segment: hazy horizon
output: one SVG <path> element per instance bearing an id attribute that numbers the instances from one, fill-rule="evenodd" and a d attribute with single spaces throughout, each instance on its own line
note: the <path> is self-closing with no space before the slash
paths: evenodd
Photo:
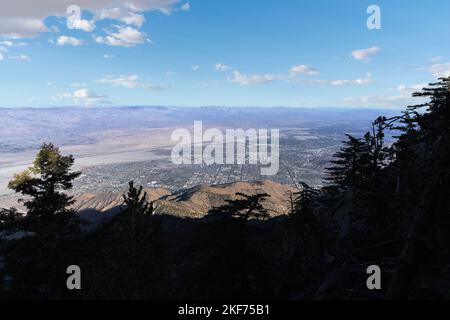
<path id="1" fill-rule="evenodd" d="M 33 106 L 0 106 L 0 110 L 3 109 L 62 109 L 97 109 L 120 108 L 152 108 L 159 109 L 157 108 L 190 109 L 205 109 L 209 108 L 237 109 L 298 109 L 315 110 L 328 109 L 341 110 L 364 111 L 387 111 L 391 112 L 404 110 L 407 105 L 403 105 L 398 107 L 363 106 L 286 106 L 280 105 L 268 106 L 248 105 L 250 106 L 228 105 L 198 105 L 194 106 L 170 105 L 101 105 L 95 106 L 73 105 L 37 105 Z"/>

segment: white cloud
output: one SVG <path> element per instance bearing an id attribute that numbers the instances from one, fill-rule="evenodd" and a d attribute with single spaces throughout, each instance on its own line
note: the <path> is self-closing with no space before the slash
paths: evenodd
<path id="1" fill-rule="evenodd" d="M 121 0 L 120 2 L 124 3 L 124 6 L 129 8 L 134 11 L 146 11 L 157 10 L 162 12 L 168 15 L 170 15 L 173 10 L 175 10 L 175 5 L 181 1 L 179 0 Z"/>
<path id="2" fill-rule="evenodd" d="M 365 106 L 388 107 L 403 108 L 407 105 L 419 104 L 425 101 L 425 98 L 420 98 L 412 97 L 413 93 L 421 91 L 424 87 L 428 87 L 426 83 L 419 83 L 421 84 L 409 85 L 399 85 L 397 88 L 398 94 L 388 95 L 371 96 L 353 97 L 345 98 L 344 101 L 352 105 Z"/>
<path id="3" fill-rule="evenodd" d="M 37 1 L 23 0 L 16 0 L 12 1 L 3 1 L 1 6 L 0 15 L 0 36 L 5 36 L 15 38 L 35 37 L 44 32 L 48 32 L 51 30 L 44 23 L 45 18 L 52 16 L 67 17 L 66 10 L 70 5 L 74 4 L 78 5 L 84 10 L 92 12 L 96 17 L 100 15 L 101 11 L 106 8 L 119 7 L 127 8 L 131 12 L 137 14 L 143 12 L 157 10 L 169 15 L 174 10 L 176 5 L 181 1 L 177 0 L 77 0 L 75 3 L 70 0 L 41 0 Z M 92 20 L 87 23 L 83 22 L 77 23 L 77 27 L 84 30 L 93 30 Z M 142 18 L 136 17 L 130 17 L 129 23 L 140 23 Z"/>
<path id="4" fill-rule="evenodd" d="M 4 60 L 4 57 L 2 53 L 0 53 L 0 61 Z"/>
<path id="5" fill-rule="evenodd" d="M 369 96 L 355 97 L 345 98 L 344 101 L 352 105 L 357 105 L 379 107 L 387 107 L 404 108 L 406 104 L 410 104 L 414 103 L 411 97 L 406 97 L 402 95 L 395 95 L 389 96 Z"/>
<path id="6" fill-rule="evenodd" d="M 185 11 L 186 12 L 190 11 L 190 9 L 191 7 L 189 2 L 185 3 L 181 8 L 181 10 Z"/>
<path id="7" fill-rule="evenodd" d="M 320 74 L 318 73 L 320 72 L 316 69 L 312 67 L 305 65 L 296 65 L 292 67 L 291 68 L 289 71 L 291 75 L 305 75 L 312 76 Z"/>
<path id="8" fill-rule="evenodd" d="M 111 32 L 105 37 L 100 36 L 95 38 L 95 42 L 105 44 L 111 46 L 118 46 L 129 47 L 133 46 L 147 42 L 152 42 L 147 38 L 146 34 L 138 30 L 128 26 L 125 27 L 116 27 L 118 28 L 117 32 Z"/>
<path id="9" fill-rule="evenodd" d="M 134 13 L 130 12 L 128 16 L 123 17 L 121 20 L 127 24 L 132 25 L 134 25 L 140 27 L 145 23 L 145 19 L 144 15 Z"/>
<path id="10" fill-rule="evenodd" d="M 373 55 L 374 55 L 380 51 L 381 49 L 378 47 L 370 47 L 370 48 L 354 50 L 352 53 L 352 57 L 357 60 L 360 61 L 370 61 L 370 57 Z"/>
<path id="11" fill-rule="evenodd" d="M 429 72 L 436 78 L 450 77 L 450 63 L 446 63 L 442 64 L 434 64 L 428 67 L 418 69 L 420 70 L 424 70 Z"/>
<path id="12" fill-rule="evenodd" d="M 75 19 L 71 20 L 69 18 L 68 28 L 71 29 L 82 30 L 86 32 L 92 32 L 95 28 L 96 27 L 94 21 L 90 20 L 79 19 Z"/>
<path id="13" fill-rule="evenodd" d="M 215 70 L 222 72 L 226 71 L 230 69 L 231 69 L 231 67 L 222 63 L 218 63 L 214 65 Z"/>
<path id="14" fill-rule="evenodd" d="M 72 95 L 73 100 L 76 104 L 89 105 L 99 105 L 110 104 L 111 102 L 107 100 L 107 96 L 103 95 L 99 95 L 96 93 L 87 89 L 82 89 L 75 91 Z"/>
<path id="15" fill-rule="evenodd" d="M 251 85 L 262 84 L 281 80 L 285 80 L 289 82 L 296 82 L 300 80 L 296 78 L 299 74 L 300 75 L 314 76 L 319 74 L 318 70 L 312 67 L 305 65 L 295 65 L 289 69 L 289 74 L 262 74 L 244 75 L 238 70 L 233 71 L 232 77 L 228 77 L 228 81 L 242 85 Z M 216 64 L 215 68 L 219 71 L 226 71 L 229 67 L 225 65 L 220 64 Z M 310 84 L 323 84 L 327 82 L 324 80 L 318 80 L 315 82 L 310 82 Z"/>
<path id="16" fill-rule="evenodd" d="M 233 71 L 233 76 L 229 77 L 229 81 L 240 85 L 252 85 L 268 83 L 277 80 L 278 80 L 282 77 L 275 75 L 271 74 L 261 75 L 244 75 L 240 73 L 240 71 L 235 70 L 237 71 Z"/>
<path id="17" fill-rule="evenodd" d="M 57 45 L 61 46 L 68 45 L 76 46 L 80 46 L 84 44 L 84 42 L 83 40 L 68 36 L 60 36 L 57 40 Z"/>
<path id="18" fill-rule="evenodd" d="M 334 86 L 354 85 L 367 85 L 371 84 L 375 82 L 375 80 L 373 80 L 372 75 L 369 73 L 366 78 L 363 78 L 351 80 L 337 80 L 331 81 L 331 85 Z"/>
<path id="19" fill-rule="evenodd" d="M 88 89 L 79 89 L 72 93 L 66 93 L 58 94 L 52 97 L 52 101 L 53 100 L 57 101 L 67 99 L 72 99 L 75 104 L 84 105 L 103 105 L 111 103 L 105 95 L 100 95 Z"/>
<path id="20" fill-rule="evenodd" d="M 104 53 L 103 58 L 107 59 L 111 59 L 115 58 L 115 56 L 111 54 L 105 54 Z"/>
<path id="21" fill-rule="evenodd" d="M 128 88 L 136 88 L 140 87 L 139 78 L 137 75 L 132 75 L 128 76 L 124 75 L 122 75 L 117 77 L 111 76 L 107 76 L 102 79 L 96 81 L 99 83 L 106 84 L 108 84 L 116 87 L 118 86 L 122 86 Z"/>
<path id="22" fill-rule="evenodd" d="M 19 54 L 21 55 L 12 56 L 11 59 L 16 60 L 31 61 L 31 57 L 27 56 L 29 55 Z"/>
<path id="23" fill-rule="evenodd" d="M 2 41 L 1 40 L 0 45 L 7 47 L 11 47 L 15 44 L 11 41 Z"/>
<path id="24" fill-rule="evenodd" d="M 82 8 L 80 6 L 79 11 L 78 13 L 77 6 L 70 5 L 66 10 L 67 18 L 67 28 L 72 29 L 78 30 L 82 30 L 86 32 L 92 32 L 95 28 L 95 22 L 92 20 L 86 20 L 81 18 L 82 12 L 81 13 Z M 53 31 L 58 32 L 59 32 L 59 28 L 57 27 L 52 27 Z"/>
<path id="25" fill-rule="evenodd" d="M 142 83 L 137 75 L 127 75 L 113 76 L 109 75 L 95 82 L 110 85 L 116 87 L 123 87 L 131 89 L 140 88 L 157 91 L 161 91 L 171 89 L 172 87 L 168 85 L 154 85 L 147 83 Z"/>
<path id="26" fill-rule="evenodd" d="M 15 42 L 7 40 L 3 41 L 0 41 L 0 52 L 4 52 L 5 53 L 9 51 L 12 47 L 22 47 L 27 45 L 26 43 L 20 42 Z"/>
<path id="27" fill-rule="evenodd" d="M 409 95 L 410 97 L 413 93 L 421 91 L 424 88 L 428 86 L 428 84 L 426 83 L 419 83 L 421 84 L 409 85 L 400 85 L 397 87 L 397 91 L 404 95 Z"/>
<path id="28" fill-rule="evenodd" d="M 196 71 L 200 69 L 200 66 L 198 65 L 193 65 L 192 68 L 192 70 Z"/>
<path id="29" fill-rule="evenodd" d="M 7 40 L 3 41 L 0 41 L 0 54 L 3 53 L 7 53 L 13 47 L 21 47 L 26 46 L 26 44 L 21 42 L 14 42 L 12 41 Z M 10 56 L 10 59 L 15 60 L 24 60 L 29 61 L 32 59 L 28 56 L 23 54 L 18 54 L 20 55 Z M 0 60 L 4 60 L 4 56 L 3 54 L 0 56 Z"/>
<path id="30" fill-rule="evenodd" d="M 41 33 L 48 32 L 50 31 L 45 25 L 43 21 L 39 19 L 32 18 L 14 17 L 10 17 L 5 15 L 3 11 L 5 4 L 2 4 L 2 10 L 0 10 L 0 35 L 16 39 L 17 38 L 21 38 L 34 37 Z M 25 7 L 29 4 L 24 4 Z"/>
<path id="31" fill-rule="evenodd" d="M 176 75 L 176 73 L 172 71 L 167 71 L 166 74 L 167 77 L 171 77 Z"/>
<path id="32" fill-rule="evenodd" d="M 304 79 L 300 81 L 303 83 L 314 85 L 323 85 L 329 83 L 327 82 L 329 81 L 320 79 L 310 80 L 304 80 Z"/>
<path id="33" fill-rule="evenodd" d="M 99 17 L 100 20 L 107 19 L 119 20 L 129 25 L 134 25 L 140 27 L 145 23 L 145 19 L 144 15 L 136 13 L 132 11 L 125 7 L 115 7 L 113 8 L 103 9 L 100 14 Z"/>

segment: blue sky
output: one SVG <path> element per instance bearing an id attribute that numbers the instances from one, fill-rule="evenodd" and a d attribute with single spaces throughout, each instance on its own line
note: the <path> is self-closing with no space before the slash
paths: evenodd
<path id="1" fill-rule="evenodd" d="M 1 4 L 0 17 L 0 107 L 97 105 L 230 106 L 279 106 L 302 107 L 332 106 L 401 108 L 414 101 L 409 97 L 413 91 L 441 76 L 450 76 L 450 24 L 448 20 L 450 2 L 445 0 L 412 1 L 390 0 L 322 0 L 310 1 L 288 0 L 127 0 L 45 0 L 37 1 L 17 0 L 10 4 Z M 366 25 L 368 6 L 374 4 L 381 8 L 381 30 L 369 30 Z M 82 8 L 81 17 L 72 14 L 68 24 L 66 10 L 69 5 L 78 5 Z"/>

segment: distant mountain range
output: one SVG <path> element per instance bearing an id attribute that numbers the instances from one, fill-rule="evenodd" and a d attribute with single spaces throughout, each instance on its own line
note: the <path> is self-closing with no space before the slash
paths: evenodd
<path id="1" fill-rule="evenodd" d="M 19 152 L 38 148 L 43 141 L 51 141 L 60 146 L 79 144 L 93 144 L 100 140 L 99 133 L 111 130 L 133 130 L 153 128 L 162 128 L 192 125 L 194 121 L 202 121 L 208 126 L 252 128 L 276 128 L 306 126 L 316 126 L 320 124 L 333 123 L 343 125 L 349 122 L 361 122 L 366 123 L 381 114 L 393 114 L 398 112 L 390 110 L 325 108 L 249 108 L 213 107 L 193 108 L 171 107 L 98 107 L 94 108 L 80 107 L 63 107 L 59 108 L 0 108 L 0 152 Z"/>

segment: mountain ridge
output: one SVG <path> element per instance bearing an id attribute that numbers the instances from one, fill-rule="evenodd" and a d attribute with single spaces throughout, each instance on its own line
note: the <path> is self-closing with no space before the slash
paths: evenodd
<path id="1" fill-rule="evenodd" d="M 289 209 L 289 195 L 300 191 L 297 188 L 267 180 L 255 182 L 237 182 L 219 185 L 200 185 L 173 193 L 164 188 L 158 188 L 144 189 L 148 196 L 149 201 L 153 201 L 158 213 L 189 218 L 202 218 L 207 215 L 208 211 L 214 207 L 217 207 L 225 204 L 227 200 L 236 200 L 236 193 L 243 193 L 249 195 L 253 195 L 259 193 L 266 193 L 271 195 L 263 204 L 269 211 L 271 217 L 274 217 L 287 214 Z M 123 198 L 124 192 L 92 193 L 87 193 L 81 194 L 75 197 L 75 204 L 71 207 L 81 214 L 83 213 L 95 211 L 99 214 L 107 215 L 116 213 L 123 205 Z"/>

